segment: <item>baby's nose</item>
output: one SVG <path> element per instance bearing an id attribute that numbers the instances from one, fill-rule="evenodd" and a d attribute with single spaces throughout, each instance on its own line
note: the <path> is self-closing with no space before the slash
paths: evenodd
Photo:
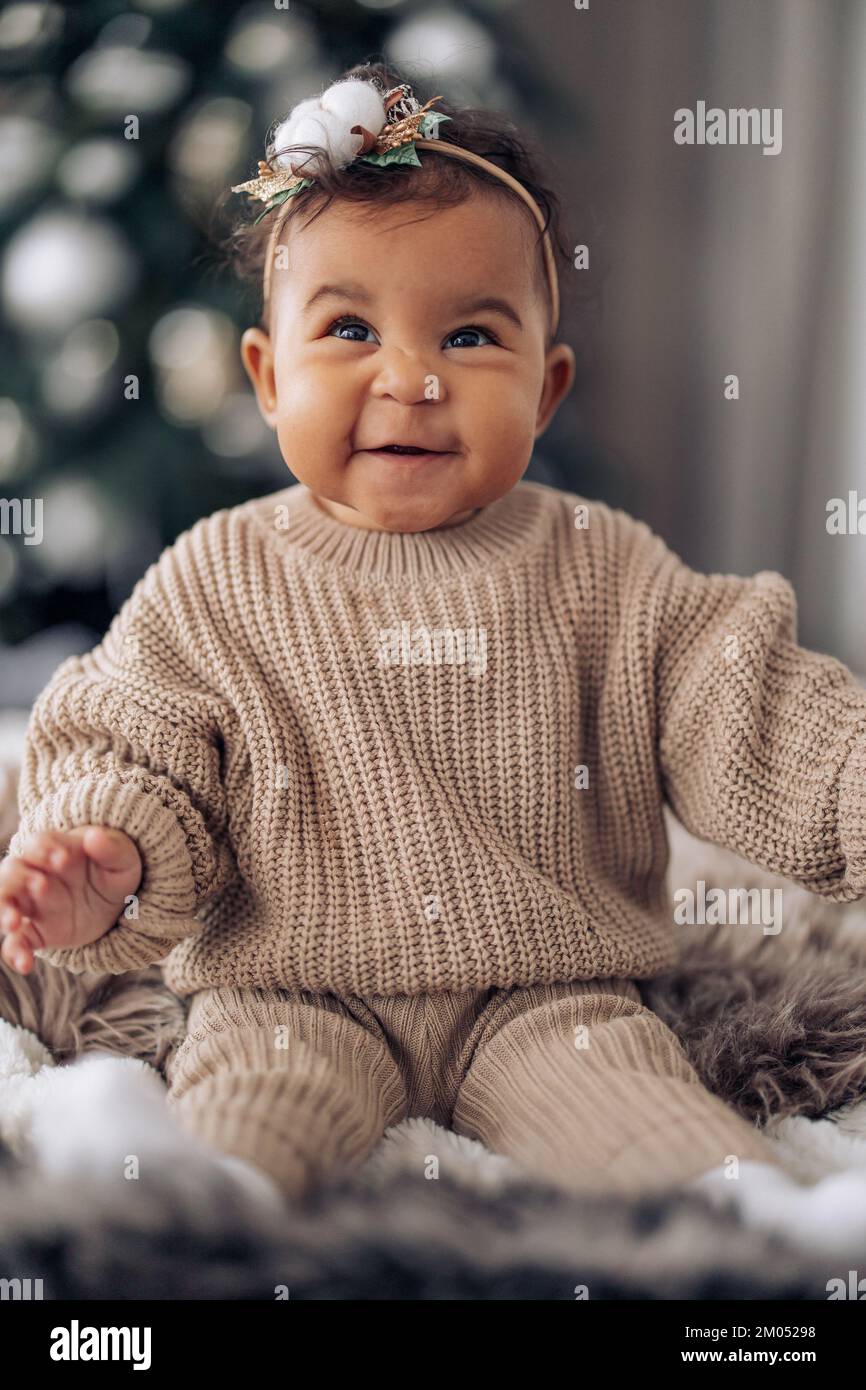
<path id="1" fill-rule="evenodd" d="M 413 404 L 427 400 L 437 401 L 444 398 L 444 385 L 438 374 L 434 372 L 422 353 L 411 349 L 394 346 L 382 354 L 376 354 L 380 357 L 372 389 L 374 395 L 392 398 L 404 404 Z"/>

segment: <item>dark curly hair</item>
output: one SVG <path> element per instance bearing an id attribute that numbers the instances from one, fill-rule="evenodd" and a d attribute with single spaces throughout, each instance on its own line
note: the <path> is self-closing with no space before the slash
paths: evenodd
<path id="1" fill-rule="evenodd" d="M 337 198 L 356 203 L 395 204 L 409 202 L 445 207 L 462 203 L 482 185 L 492 196 L 504 198 L 522 208 L 536 235 L 536 274 L 540 293 L 549 298 L 541 232 L 529 209 L 500 179 L 465 161 L 442 158 L 424 160 L 421 166 L 379 167 L 357 159 L 340 170 L 331 166 L 316 174 L 315 184 L 293 197 L 286 222 L 301 216 L 305 227 Z M 560 203 L 548 180 L 541 154 L 530 148 L 507 117 L 483 108 L 459 107 L 443 100 L 434 107 L 451 118 L 440 126 L 437 138 L 476 152 L 517 179 L 535 199 L 543 215 L 558 271 L 572 263 L 562 237 Z M 256 226 L 255 217 L 261 215 L 261 207 L 254 204 L 238 212 L 228 234 L 218 241 L 218 256 L 255 297 L 262 329 L 271 331 L 262 291 L 265 255 L 274 213 L 266 215 Z M 349 68 L 337 80 L 356 79 L 375 80 L 384 92 L 407 80 L 392 64 L 371 61 Z M 218 216 L 239 195 L 228 192 L 220 200 Z M 422 94 L 413 80 L 413 92 L 422 104 L 436 93 Z M 548 346 L 554 337 L 548 329 Z M 292 146 L 300 151 L 310 147 Z M 273 125 L 267 136 L 270 144 Z"/>

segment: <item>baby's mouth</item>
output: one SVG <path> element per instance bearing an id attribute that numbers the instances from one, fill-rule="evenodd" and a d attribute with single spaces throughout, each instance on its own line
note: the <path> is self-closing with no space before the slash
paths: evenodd
<path id="1" fill-rule="evenodd" d="M 403 468 L 416 470 L 433 464 L 439 460 L 453 457 L 452 451 L 427 447 L 427 446 L 404 442 L 390 442 L 380 445 L 358 450 L 358 452 L 367 454 L 377 458 L 384 464 L 388 461 L 399 462 Z"/>
<path id="2" fill-rule="evenodd" d="M 382 453 L 410 456 L 439 454 L 447 451 L 420 446 L 397 443 L 392 443 L 368 448 L 363 452 Z"/>
<path id="3" fill-rule="evenodd" d="M 440 452 L 438 451 L 426 450 L 414 446 L 392 445 L 386 445 L 375 452 L 386 452 L 398 454 L 416 454 L 432 452 Z"/>

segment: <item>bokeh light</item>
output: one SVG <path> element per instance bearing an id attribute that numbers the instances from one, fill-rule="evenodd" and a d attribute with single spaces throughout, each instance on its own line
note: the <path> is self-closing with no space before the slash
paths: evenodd
<path id="1" fill-rule="evenodd" d="M 129 45 L 94 47 L 79 58 L 71 67 L 67 76 L 67 86 L 70 96 L 83 107 L 107 117 L 122 117 L 128 113 L 135 113 L 139 118 L 163 112 L 177 104 L 186 93 L 191 83 L 192 75 L 188 64 L 175 54 L 138 49 Z"/>
<path id="2" fill-rule="evenodd" d="M 57 167 L 57 179 L 60 190 L 70 198 L 97 204 L 108 204 L 125 195 L 134 184 L 140 173 L 140 160 L 131 142 L 108 136 L 83 140 L 76 144 L 64 156 Z"/>
<path id="3" fill-rule="evenodd" d="M 26 222 L 8 241 L 0 274 L 0 295 L 7 318 L 20 329 L 59 335 L 83 319 L 98 316 L 125 299 L 137 280 L 138 263 L 117 227 L 110 222 L 68 211 L 47 211 Z"/>
<path id="4" fill-rule="evenodd" d="M 116 549 L 122 540 L 114 510 L 98 487 L 86 477 L 64 477 L 39 489 L 43 504 L 43 541 L 28 548 L 46 577 L 77 587 L 86 587 L 103 575 L 108 554 Z"/>
<path id="5" fill-rule="evenodd" d="M 36 433 L 19 404 L 10 397 L 0 398 L 0 486 L 24 476 L 34 465 L 38 452 L 38 443 Z"/>
<path id="6" fill-rule="evenodd" d="M 277 13 L 272 5 L 252 4 L 239 11 L 229 32 L 224 49 L 226 63 L 249 77 L 264 77 L 287 68 L 304 69 L 318 58 L 318 45 L 312 25 L 305 19 L 284 11 Z"/>
<path id="7" fill-rule="evenodd" d="M 238 168 L 248 147 L 253 121 L 253 114 L 249 103 L 235 98 L 219 97 L 202 101 L 184 115 L 167 150 L 166 160 L 178 187 L 192 187 L 200 191 L 217 191 L 227 183 L 233 170 Z"/>
<path id="8" fill-rule="evenodd" d="M 444 7 L 408 17 L 397 25 L 387 40 L 386 51 L 391 60 L 401 65 L 421 66 L 424 71 L 435 71 L 438 80 L 449 82 L 460 81 L 479 87 L 492 79 L 495 65 L 495 48 L 487 30 L 469 17 L 450 7 Z"/>
<path id="9" fill-rule="evenodd" d="M 5 64 L 27 61 L 32 63 L 39 60 L 45 48 L 57 40 L 63 30 L 65 15 L 61 6 L 49 3 L 13 3 L 4 6 L 0 15 L 0 54 Z"/>
<path id="10" fill-rule="evenodd" d="M 191 424 L 205 420 L 217 412 L 227 392 L 237 382 L 239 369 L 237 328 L 228 316 L 201 306 L 186 304 L 172 309 L 157 322 L 150 335 L 149 350 L 156 372 L 158 400 L 166 418 L 181 424 Z"/>
<path id="11" fill-rule="evenodd" d="M 43 122 L 24 114 L 11 113 L 0 117 L 0 215 L 7 216 L 30 195 L 48 182 L 60 142 L 60 137 Z"/>
<path id="12" fill-rule="evenodd" d="M 119 336 L 115 325 L 108 320 L 96 319 L 77 325 L 65 338 L 60 348 L 44 365 L 42 375 L 42 393 L 45 403 L 55 416 L 80 419 L 92 414 L 101 404 L 105 404 L 111 388 L 110 370 L 117 360 L 119 349 Z"/>

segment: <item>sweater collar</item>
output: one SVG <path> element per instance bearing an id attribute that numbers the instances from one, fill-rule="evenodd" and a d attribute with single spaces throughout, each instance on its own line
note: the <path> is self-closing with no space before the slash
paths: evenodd
<path id="1" fill-rule="evenodd" d="M 478 510 L 473 516 L 459 525 L 417 533 L 386 532 L 351 526 L 332 517 L 317 504 L 310 489 L 301 482 L 253 502 L 253 515 L 284 552 L 303 551 L 324 563 L 380 580 L 422 581 L 487 568 L 493 563 L 531 545 L 543 532 L 542 487 L 523 479 L 504 496 Z M 275 512 L 280 505 L 286 512 Z"/>

